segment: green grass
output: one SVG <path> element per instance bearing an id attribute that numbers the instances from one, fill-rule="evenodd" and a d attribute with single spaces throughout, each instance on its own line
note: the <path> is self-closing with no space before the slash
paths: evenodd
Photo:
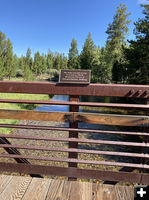
<path id="1" fill-rule="evenodd" d="M 8 78 L 4 78 L 4 81 L 24 81 L 25 80 L 21 77 L 19 78 L 13 77 L 15 78 L 11 78 L 10 80 Z"/>
<path id="2" fill-rule="evenodd" d="M 14 94 L 10 93 L 0 93 L 0 99 L 11 99 L 34 100 L 47 100 L 49 99 L 49 95 L 35 94 L 20 94 L 12 93 Z M 32 110 L 38 105 L 32 104 L 24 104 L 8 103 L 0 103 L 0 109 L 4 109 L 19 110 Z M 0 119 L 0 124 L 4 124 L 2 123 L 9 124 L 16 124 L 20 121 L 19 120 L 11 119 L 12 120 L 8 119 Z M 8 134 L 10 133 L 12 129 L 10 128 L 0 128 L 0 133 Z"/>

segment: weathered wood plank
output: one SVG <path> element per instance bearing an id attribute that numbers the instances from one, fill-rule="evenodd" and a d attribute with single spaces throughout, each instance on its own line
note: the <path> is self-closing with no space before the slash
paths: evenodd
<path id="1" fill-rule="evenodd" d="M 81 199 L 89 200 L 92 199 L 92 183 L 84 182 L 80 183 L 81 188 L 80 186 Z"/>
<path id="2" fill-rule="evenodd" d="M 134 198 L 134 188 L 132 186 L 126 187 L 128 186 L 115 186 L 114 188 L 115 192 L 115 196 L 116 198 L 114 199 L 119 200 L 123 200 L 121 199 L 125 200 L 129 200 L 127 199 L 133 200 Z"/>
<path id="3" fill-rule="evenodd" d="M 84 182 L 80 182 L 56 180 L 52 180 L 50 185 L 46 200 L 52 199 L 53 200 L 61 199 L 62 200 L 88 200 L 92 199 L 92 183 Z"/>
<path id="4" fill-rule="evenodd" d="M 46 112 L 34 111 L 30 111 L 14 110 L 0 110 L 0 118 L 3 119 L 12 119 L 27 120 L 44 121 L 56 121 L 60 122 L 58 121 L 64 122 L 69 120 L 70 121 L 74 120 L 73 119 L 73 113 L 63 112 Z"/>
<path id="5" fill-rule="evenodd" d="M 147 116 L 143 116 L 123 115 L 103 114 L 88 113 L 66 112 L 46 112 L 34 111 L 30 111 L 6 110 L 0 110 L 0 118 L 5 119 L 13 119 L 26 120 L 45 121 L 52 121 L 63 122 L 67 121 L 72 122 L 82 122 L 100 124 L 114 125 L 131 126 L 140 126 L 147 127 L 149 123 L 149 117 Z"/>
<path id="6" fill-rule="evenodd" d="M 147 127 L 149 123 L 149 117 L 147 116 L 143 116 L 125 115 L 121 115 L 107 114 L 103 114 L 85 113 L 74 113 L 74 118 L 76 121 L 90 123 L 100 124 L 113 125 L 130 126 L 140 126 Z"/>
<path id="7" fill-rule="evenodd" d="M 13 176 L 13 177 L 7 186 L 0 195 L 0 199 L 5 200 L 13 199 L 14 200 L 21 200 L 30 183 L 32 178 L 31 177 L 27 177 Z"/>
<path id="8" fill-rule="evenodd" d="M 0 195 L 0 199 L 3 200 L 12 200 L 10 199 L 17 200 L 61 200 L 114 200 L 133 200 L 134 198 L 134 191 L 132 186 L 116 186 L 104 184 L 93 183 L 61 180 L 55 180 L 44 178 L 42 179 L 36 178 L 13 176 L 15 177 L 4 175 L 0 176 L 0 180 L 8 180 L 10 179 L 9 183 L 7 184 L 4 190 Z M 1 186 L 0 189 L 1 191 Z"/>
<path id="9" fill-rule="evenodd" d="M 22 199 L 23 200 L 45 200 L 45 199 L 47 195 L 48 190 L 50 185 L 51 180 L 49 179 L 43 179 L 37 178 L 33 178 L 29 186 Z"/>
<path id="10" fill-rule="evenodd" d="M 50 199 L 55 200 L 59 199 L 64 200 L 68 200 L 70 196 L 70 193 L 71 183 L 68 182 L 63 180 L 51 180 L 50 183 L 49 190 L 45 200 L 49 200 Z"/>
<path id="11" fill-rule="evenodd" d="M 135 85 L 115 84 L 99 84 L 79 85 L 74 85 L 68 84 L 70 85 L 53 83 L 41 82 L 25 82 L 5 81 L 0 81 L 0 92 L 11 93 L 16 93 L 45 94 L 74 95 L 78 95 L 99 96 L 107 96 L 128 97 L 147 98 L 148 96 L 149 85 Z"/>
<path id="12" fill-rule="evenodd" d="M 104 184 L 93 184 L 92 195 L 93 193 L 93 199 L 91 200 L 126 200 L 130 199 L 128 200 L 133 200 L 134 198 L 134 191 L 133 187 L 123 186 L 115 186 Z"/>
<path id="13" fill-rule="evenodd" d="M 109 187 L 108 184 L 105 188 L 102 184 L 95 184 L 93 188 L 93 200 L 116 200 L 114 192 L 114 188 L 113 186 Z"/>
<path id="14" fill-rule="evenodd" d="M 12 178 L 12 176 L 2 175 L 0 175 L 0 195 L 9 183 Z"/>

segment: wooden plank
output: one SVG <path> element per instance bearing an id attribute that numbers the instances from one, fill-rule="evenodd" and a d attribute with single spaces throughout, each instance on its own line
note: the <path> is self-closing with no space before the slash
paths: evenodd
<path id="1" fill-rule="evenodd" d="M 0 113 L 0 118 L 3 119 L 10 119 L 27 120 L 44 121 L 55 121 L 60 122 L 58 121 L 64 122 L 69 120 L 70 121 L 74 120 L 73 119 L 73 113 L 63 112 L 48 112 L 34 111 L 30 111 L 14 110 L 2 110 L 1 108 Z"/>
<path id="2" fill-rule="evenodd" d="M 29 111 L 7 110 L 0 110 L 0 118 L 5 119 L 13 119 L 26 120 L 45 121 L 56 121 L 67 122 L 65 121 L 74 122 L 82 122 L 100 124 L 114 125 L 131 126 L 140 126 L 147 127 L 149 123 L 149 117 L 147 116 L 143 116 L 123 115 L 119 115 L 105 114 L 85 113 L 69 112 L 49 112 L 33 111 Z"/>
<path id="3" fill-rule="evenodd" d="M 56 180 L 52 180 L 50 184 L 50 185 L 46 200 L 52 199 L 53 200 L 61 199 L 62 200 L 88 200 L 92 199 L 92 183 L 84 182 L 80 182 Z"/>
<path id="4" fill-rule="evenodd" d="M 22 199 L 23 200 L 45 200 L 48 192 L 51 180 L 49 179 L 43 179 L 37 178 L 33 178 L 29 186 Z"/>
<path id="5" fill-rule="evenodd" d="M 106 184 L 93 184 L 93 187 L 92 192 L 93 196 L 92 200 L 129 200 L 127 199 L 131 200 L 134 200 L 134 191 L 133 187 L 123 186 L 114 186 Z"/>
<path id="6" fill-rule="evenodd" d="M 99 199 L 104 200 L 116 200 L 114 191 L 114 187 L 112 185 L 111 187 L 107 185 L 105 188 L 104 186 L 100 184 L 99 186 L 99 184 L 95 184 L 95 188 L 93 190 L 94 198 L 92 199 L 97 200 L 101 200 Z"/>
<path id="7" fill-rule="evenodd" d="M 92 199 L 92 183 L 84 182 L 83 181 L 80 185 L 80 187 L 81 199 L 84 200 L 82 199 L 88 200 Z"/>
<path id="8" fill-rule="evenodd" d="M 59 199 L 64 200 L 66 200 L 70 199 L 70 193 L 71 183 L 63 180 L 51 180 L 50 183 L 49 190 L 45 200 L 49 200 L 50 199 L 55 200 Z"/>
<path id="9" fill-rule="evenodd" d="M 13 199 L 14 200 L 21 200 L 28 187 L 30 183 L 32 178 L 31 177 L 27 177 L 13 176 L 13 177 L 7 186 L 0 195 L 0 199 L 5 200 Z"/>
<path id="10" fill-rule="evenodd" d="M 123 186 L 117 186 L 107 185 L 97 184 L 86 182 L 78 182 L 70 181 L 52 180 L 50 185 L 46 200 L 50 199 L 55 200 L 59 199 L 64 200 L 92 200 L 114 200 L 112 199 L 119 200 L 133 200 L 134 198 L 134 194 L 133 187 Z"/>
<path id="11" fill-rule="evenodd" d="M 5 81 L 0 81 L 0 92 L 11 93 L 18 93 L 43 94 L 72 95 L 76 95 L 81 96 L 79 95 L 98 96 L 107 96 L 112 97 L 110 96 L 124 97 L 128 97 L 147 98 L 148 96 L 149 85 L 135 85 L 115 84 L 99 84 L 79 85 L 80 86 L 75 85 L 71 85 L 43 82 L 25 82 Z"/>
<path id="12" fill-rule="evenodd" d="M 74 113 L 74 120 L 81 122 L 92 123 L 98 124 L 113 125 L 130 126 L 140 126 L 147 127 L 149 123 L 149 117 L 147 116 L 143 116 L 125 115 L 121 115 L 107 114 L 103 114 L 85 113 Z"/>
<path id="13" fill-rule="evenodd" d="M 134 200 L 134 188 L 131 186 L 127 187 L 129 186 L 115 186 L 114 188 L 115 192 L 115 196 L 116 198 L 114 199 L 119 200 L 123 200 L 121 199 L 125 200 L 129 200 L 127 199 Z"/>
<path id="14" fill-rule="evenodd" d="M 12 176 L 2 175 L 0 175 L 0 195 L 7 186 L 11 180 L 12 178 Z"/>

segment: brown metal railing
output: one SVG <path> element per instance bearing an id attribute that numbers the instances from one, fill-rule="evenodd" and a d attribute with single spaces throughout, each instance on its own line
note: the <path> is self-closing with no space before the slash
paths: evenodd
<path id="1" fill-rule="evenodd" d="M 21 129 L 65 131 L 69 132 L 69 137 L 51 137 L 51 132 L 49 132 L 49 137 L 33 135 L 35 136 L 28 135 L 12 134 L 7 135 L 0 133 L 0 148 L 4 148 L 7 153 L 0 154 L 0 159 L 9 158 L 14 159 L 17 163 L 4 162 L 0 161 L 0 171 L 16 172 L 29 174 L 33 176 L 48 175 L 65 176 L 69 177 L 69 180 L 75 180 L 78 178 L 83 178 L 98 179 L 106 181 L 139 183 L 144 184 L 149 184 L 149 176 L 148 172 L 149 168 L 149 139 L 148 129 L 149 125 L 149 118 L 148 114 L 149 106 L 149 86 L 141 85 L 116 85 L 112 84 L 108 85 L 104 84 L 76 85 L 69 85 L 52 83 L 34 82 L 0 82 L 0 93 L 23 93 L 69 95 L 69 102 L 59 101 L 46 101 L 28 100 L 0 99 L 0 103 L 15 103 L 61 105 L 69 105 L 69 112 L 49 112 L 17 110 L 0 110 L 0 119 L 12 119 L 25 120 L 44 121 L 69 122 L 69 127 L 46 126 L 36 125 L 26 125 L 20 124 L 16 125 L 12 124 L 0 124 L 0 127 Z M 79 95 L 92 96 L 100 96 L 136 98 L 141 98 L 145 100 L 146 104 L 99 103 L 89 102 L 79 102 Z M 84 106 L 129 109 L 137 109 L 145 112 L 145 115 L 130 115 L 110 114 L 88 113 L 83 113 L 79 112 L 79 106 Z M 120 141 L 85 139 L 80 137 L 81 133 L 110 134 L 129 136 L 141 136 L 143 142 L 129 141 Z M 130 127 L 143 127 L 140 132 L 132 131 L 95 130 L 91 129 L 79 128 L 79 123 L 81 122 L 114 126 L 116 125 Z M 87 154 L 124 157 L 137 158 L 137 163 L 110 161 L 106 161 L 85 159 L 81 159 L 77 156 L 80 154 Z M 122 152 L 106 150 L 100 150 L 96 149 L 92 150 L 79 148 L 78 144 L 87 144 L 123 146 L 126 147 L 126 151 Z M 68 157 L 62 157 L 25 155 L 20 153 L 20 149 L 29 150 L 33 150 L 53 152 L 63 152 L 68 153 Z M 35 141 L 60 142 L 65 142 L 68 146 L 68 148 L 37 146 Z M 111 170 L 79 168 L 79 164 L 106 166 L 106 167 L 111 166 L 122 167 L 119 171 Z M 68 163 L 68 167 L 53 165 L 45 165 L 33 164 L 32 160 L 46 161 L 64 163 Z M 11 143 L 14 139 L 23 140 L 31 140 L 35 142 L 35 145 L 20 145 Z M 127 147 L 133 147 L 141 149 L 140 152 L 127 152 Z M 136 169 L 140 170 L 137 172 L 132 172 Z"/>

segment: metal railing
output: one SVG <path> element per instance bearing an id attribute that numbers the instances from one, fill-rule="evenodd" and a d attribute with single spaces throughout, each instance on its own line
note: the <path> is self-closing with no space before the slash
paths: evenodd
<path id="1" fill-rule="evenodd" d="M 149 86 L 141 85 L 127 85 L 101 84 L 79 85 L 70 85 L 42 82 L 12 82 L 0 81 L 0 93 L 17 93 L 40 94 L 69 95 L 69 101 L 47 101 L 8 99 L 0 99 L 0 103 L 15 103 L 59 105 L 69 105 L 69 112 L 46 112 L 36 111 L 14 110 L 0 110 L 0 119 L 10 119 L 27 120 L 42 121 L 69 122 L 69 127 L 48 126 L 34 125 L 28 125 L 20 124 L 16 125 L 12 124 L 0 124 L 0 127 L 21 129 L 44 130 L 49 130 L 49 136 L 48 137 L 33 135 L 7 134 L 0 133 L 0 148 L 4 148 L 7 153 L 0 154 L 0 159 L 9 158 L 13 159 L 18 163 L 0 161 L 0 171 L 16 172 L 29 174 L 32 176 L 51 175 L 60 176 L 65 176 L 69 177 L 69 180 L 76 180 L 77 178 L 98 179 L 106 181 L 119 182 L 129 182 L 134 183 L 149 184 L 149 149 L 149 118 L 148 114 L 149 106 Z M 102 107 L 128 109 L 136 109 L 144 111 L 146 115 L 127 115 L 113 114 L 85 113 L 79 112 L 79 106 Z M 95 102 L 79 102 L 79 96 L 85 96 L 117 97 L 138 98 L 145 99 L 146 104 L 99 103 Z M 80 138 L 81 133 L 89 133 L 131 136 L 131 140 L 135 136 L 140 136 L 142 141 L 143 142 L 129 141 L 117 141 Z M 114 126 L 139 127 L 143 127 L 144 131 L 122 131 L 79 128 L 79 123 L 81 122 Z M 88 154 L 106 156 L 117 156 L 122 157 L 137 158 L 137 163 L 110 161 L 101 160 L 79 159 L 78 154 Z M 125 152 L 120 152 L 107 150 L 87 149 L 79 148 L 78 144 L 86 144 L 125 146 L 126 150 Z M 67 152 L 69 157 L 37 156 L 30 154 L 21 154 L 19 149 L 30 150 L 34 150 L 54 152 Z M 40 146 L 36 145 L 36 141 L 45 141 L 66 142 L 69 148 Z M 120 168 L 119 171 L 113 170 L 79 168 L 79 164 L 106 166 L 115 166 Z M 52 162 L 68 163 L 68 167 L 55 165 L 42 165 L 30 162 L 33 160 Z M 11 144 L 10 139 L 26 140 L 31 140 L 35 141 L 35 145 L 27 145 Z M 52 133 L 50 131 L 66 131 L 69 133 L 69 137 L 51 137 Z M 134 147 L 140 149 L 140 152 L 127 152 L 127 151 L 127 147 Z M 134 172 L 135 168 L 139 171 Z"/>

